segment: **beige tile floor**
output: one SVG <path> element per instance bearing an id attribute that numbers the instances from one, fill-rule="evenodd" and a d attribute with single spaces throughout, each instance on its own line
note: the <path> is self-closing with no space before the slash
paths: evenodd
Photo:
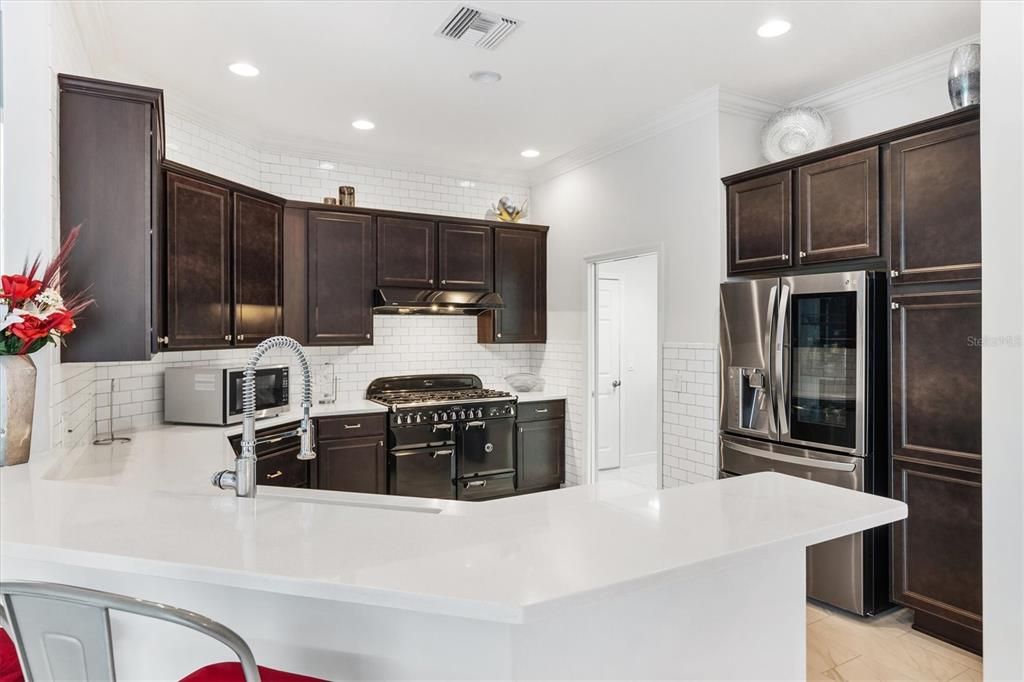
<path id="1" fill-rule="evenodd" d="M 809 602 L 807 606 L 807 680 L 859 680 L 881 681 L 916 680 L 969 682 L 982 680 L 982 658 L 911 629 L 912 613 L 903 608 L 871 619 L 864 619 Z"/>

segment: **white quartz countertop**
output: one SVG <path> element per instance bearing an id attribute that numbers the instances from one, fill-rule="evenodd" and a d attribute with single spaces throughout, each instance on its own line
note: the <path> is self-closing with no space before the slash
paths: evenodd
<path id="1" fill-rule="evenodd" d="M 210 474 L 233 461 L 225 436 L 231 429 L 168 426 L 135 432 L 131 443 L 51 452 L 24 465 L 0 469 L 0 570 L 4 559 L 49 561 L 77 567 L 121 571 L 317 598 L 512 623 L 522 622 L 573 600 L 588 599 L 604 591 L 635 589 L 664 580 L 683 579 L 694 571 L 719 570 L 764 548 L 778 547 L 793 550 L 906 517 L 903 503 L 769 472 L 656 492 L 612 482 L 478 503 L 260 487 L 257 499 L 238 499 L 209 485 Z M 371 404 L 351 408 L 372 411 Z"/>

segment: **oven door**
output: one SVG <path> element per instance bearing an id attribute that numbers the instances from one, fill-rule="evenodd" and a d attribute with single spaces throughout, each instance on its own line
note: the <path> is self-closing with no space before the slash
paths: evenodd
<path id="1" fill-rule="evenodd" d="M 466 421 L 458 424 L 457 445 L 458 460 L 457 465 L 457 474 L 459 478 L 465 478 L 482 475 L 514 471 L 514 420 L 510 418 Z"/>
<path id="2" fill-rule="evenodd" d="M 289 404 L 289 369 L 286 365 L 256 368 L 255 375 L 255 408 L 257 417 L 286 412 Z M 242 389 L 244 370 L 230 369 L 224 372 L 224 380 L 227 385 L 225 412 L 225 423 L 240 422 L 243 414 L 242 397 Z"/>
<path id="3" fill-rule="evenodd" d="M 866 416 L 868 277 L 864 271 L 782 278 L 773 355 L 773 378 L 780 441 L 866 457 Z"/>
<path id="4" fill-rule="evenodd" d="M 454 482 L 454 452 L 452 447 L 428 447 L 411 449 L 394 449 L 389 454 L 388 472 L 389 476 L 388 492 L 393 495 L 428 498 L 447 499 L 455 499 L 456 493 Z"/>

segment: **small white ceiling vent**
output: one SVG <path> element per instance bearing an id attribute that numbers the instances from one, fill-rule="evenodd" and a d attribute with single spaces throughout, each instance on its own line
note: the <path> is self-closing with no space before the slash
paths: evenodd
<path id="1" fill-rule="evenodd" d="M 457 8 L 440 27 L 435 34 L 440 37 L 471 44 L 484 49 L 494 50 L 517 28 L 520 22 L 516 19 L 482 11 L 468 6 L 462 5 Z"/>

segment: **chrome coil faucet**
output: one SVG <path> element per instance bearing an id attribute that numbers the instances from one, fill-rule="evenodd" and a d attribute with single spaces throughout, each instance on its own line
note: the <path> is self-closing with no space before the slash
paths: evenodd
<path id="1" fill-rule="evenodd" d="M 260 343 L 253 351 L 244 370 L 242 386 L 243 427 L 240 453 L 236 457 L 234 470 L 218 471 L 212 478 L 212 484 L 221 489 L 234 488 L 237 497 L 256 497 L 256 445 L 269 440 L 298 435 L 300 439 L 300 451 L 296 458 L 300 460 L 310 460 L 316 457 L 312 444 L 312 431 L 310 419 L 310 412 L 312 405 L 312 390 L 311 373 L 308 360 L 300 344 L 294 339 L 284 336 L 274 336 Z M 295 431 L 285 434 L 276 434 L 265 439 L 257 439 L 255 433 L 255 404 L 256 400 L 255 369 L 268 350 L 283 348 L 292 351 L 298 359 L 302 373 L 303 381 L 302 403 L 303 413 L 300 425 Z"/>

